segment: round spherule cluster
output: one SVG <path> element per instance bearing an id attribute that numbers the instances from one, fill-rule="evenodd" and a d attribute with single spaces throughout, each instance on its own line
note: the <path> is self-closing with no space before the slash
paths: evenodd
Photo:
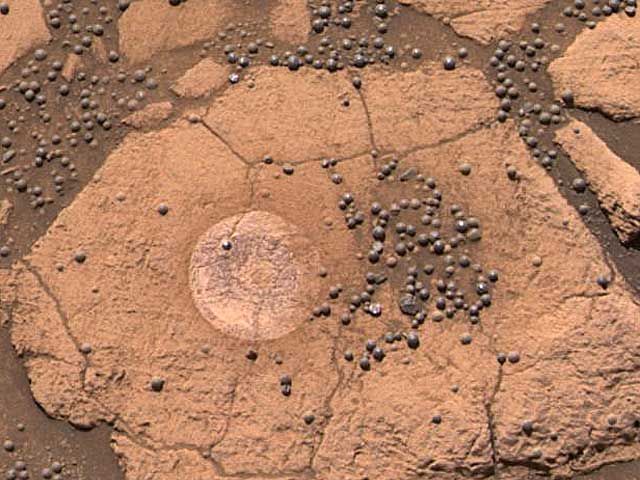
<path id="1" fill-rule="evenodd" d="M 190 283 L 195 304 L 205 320 L 218 329 L 234 337 L 250 340 L 261 340 L 278 338 L 297 328 L 304 319 L 305 307 L 318 289 L 318 281 L 315 272 L 319 259 L 310 242 L 293 226 L 278 216 L 262 211 L 255 211 L 227 218 L 211 227 L 199 240 L 193 252 L 190 267 Z"/>
<path id="2" fill-rule="evenodd" d="M 549 130 L 565 121 L 564 108 L 574 108 L 574 93 L 569 89 L 562 91 L 557 99 L 544 103 L 545 96 L 540 95 L 538 83 L 534 80 L 538 75 L 545 74 L 552 59 L 562 55 L 562 49 L 556 42 L 562 42 L 566 32 L 566 25 L 558 21 L 553 29 L 544 30 L 538 22 L 530 25 L 531 37 L 524 31 L 519 34 L 519 39 L 503 39 L 498 42 L 489 63 L 496 73 L 495 93 L 499 100 L 498 121 L 505 122 L 510 116 L 519 120 L 519 132 L 524 142 L 531 150 L 532 154 L 544 168 L 550 169 L 558 163 L 558 153 L 545 134 Z M 597 23 L 613 15 L 636 16 L 637 0 L 591 0 L 592 6 L 585 0 L 568 1 L 561 14 L 572 21 L 578 21 L 587 28 L 592 29 L 596 27 Z"/>
<path id="3" fill-rule="evenodd" d="M 241 78 L 240 74 L 253 63 L 265 59 L 270 66 L 284 67 L 291 71 L 297 71 L 303 68 L 310 68 L 334 72 L 346 69 L 362 69 L 375 64 L 387 65 L 395 62 L 405 65 L 410 61 L 417 61 L 423 58 L 423 52 L 420 48 L 410 45 L 397 46 L 390 38 L 394 18 L 397 17 L 396 6 L 385 0 L 376 0 L 376 2 L 357 2 L 353 0 L 340 0 L 336 2 L 326 2 L 310 7 L 310 35 L 308 40 L 288 49 L 283 48 L 277 49 L 273 42 L 260 39 L 247 42 L 241 32 L 237 42 L 231 43 L 233 32 L 225 32 L 224 37 L 227 42 L 222 49 L 227 62 L 237 69 L 229 77 L 230 83 L 238 83 Z M 469 52 L 462 47 L 459 57 L 464 58 Z M 450 61 L 455 68 L 455 59 Z"/>
<path id="4" fill-rule="evenodd" d="M 445 206 L 443 192 L 439 190 L 435 179 L 423 176 L 415 166 L 401 171 L 398 159 L 391 157 L 380 166 L 378 174 L 379 184 L 374 194 L 379 198 L 366 207 L 360 205 L 353 193 L 345 192 L 341 196 L 337 207 L 344 213 L 345 227 L 350 230 L 364 229 L 369 239 L 361 256 L 370 264 L 364 276 L 362 287 L 337 285 L 330 288 L 328 298 L 347 297 L 344 311 L 338 315 L 342 326 L 351 325 L 358 311 L 375 318 L 404 315 L 407 328 L 394 332 L 381 333 L 379 339 L 366 339 L 362 355 L 358 362 L 361 369 L 367 371 L 371 369 L 373 361 L 382 362 L 386 356 L 385 349 L 397 342 L 406 342 L 408 348 L 417 349 L 420 345 L 418 330 L 427 322 L 460 321 L 464 317 L 472 329 L 479 324 L 482 312 L 491 306 L 493 285 L 500 279 L 496 270 L 486 270 L 472 258 L 482 236 L 481 222 L 457 204 Z M 385 284 L 390 284 L 395 296 L 393 305 L 385 304 L 378 300 L 376 295 Z M 332 313 L 330 304 L 323 304 L 313 309 L 313 317 L 328 316 Z M 464 346 L 472 344 L 472 333 L 466 333 L 459 339 Z M 471 175 L 473 169 L 464 163 L 459 170 L 465 176 Z M 349 352 L 345 359 L 352 362 L 354 356 Z"/>
<path id="5" fill-rule="evenodd" d="M 15 59 L 3 72 L 3 84 L 13 86 L 0 88 L 0 110 L 4 120 L 0 138 L 0 163 L 8 197 L 15 209 L 21 211 L 21 223 L 39 222 L 45 212 L 55 210 L 71 192 L 82 187 L 99 165 L 95 151 L 106 151 L 125 128 L 124 115 L 143 108 L 154 94 L 161 94 L 151 66 L 123 69 L 118 65 L 119 53 L 106 50 L 105 42 L 116 35 L 117 23 L 112 15 L 125 11 L 131 4 L 130 0 L 119 0 L 116 9 L 92 1 L 94 8 L 67 1 L 43 5 L 44 11 L 42 29 L 50 39 L 45 42 L 34 43 L 30 51 Z M 12 2 L 0 0 L 0 31 L 8 25 L 9 36 L 21 16 L 36 2 Z M 0 261 L 20 253 L 27 230 L 19 230 L 16 238 L 8 238 L 8 229 L 0 229 Z M 37 35 L 36 19 L 30 29 Z"/>

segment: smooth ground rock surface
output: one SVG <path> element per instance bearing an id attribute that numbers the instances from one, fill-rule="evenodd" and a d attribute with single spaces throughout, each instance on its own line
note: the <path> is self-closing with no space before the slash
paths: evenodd
<path id="1" fill-rule="evenodd" d="M 211 322 L 213 326 L 232 336 L 250 340 L 263 340 L 281 337 L 297 327 L 305 318 L 298 313 L 311 309 L 319 293 L 317 269 L 319 258 L 311 242 L 292 225 L 275 215 L 262 211 L 253 211 L 230 217 L 212 226 L 199 241 L 192 256 L 190 266 L 190 284 L 196 305 L 204 318 Z"/>
<path id="2" fill-rule="evenodd" d="M 270 15 L 270 22 L 272 31 L 276 38 L 284 42 L 292 43 L 296 46 L 305 42 L 309 34 L 311 17 L 309 8 L 307 4 L 307 0 L 279 0 L 277 5 L 272 11 Z"/>
<path id="3" fill-rule="evenodd" d="M 118 21 L 120 51 L 124 54 L 130 63 L 138 63 L 146 61 L 158 53 L 190 45 L 213 37 L 224 25 L 232 4 L 226 0 L 189 0 L 188 5 L 172 6 L 168 2 L 153 0 L 139 0 L 132 3 Z M 185 24 L 190 27 L 184 29 Z"/>
<path id="4" fill-rule="evenodd" d="M 270 155 L 275 161 L 288 162 L 298 162 L 325 157 L 349 157 L 367 151 L 371 148 L 365 111 L 354 90 L 347 74 L 322 72 L 304 69 L 294 75 L 284 68 L 278 69 L 264 67 L 255 70 L 255 88 L 240 84 L 228 89 L 212 103 L 204 120 L 207 125 L 228 141 L 232 148 L 250 162 L 261 161 L 265 155 Z M 350 99 L 349 106 L 344 106 L 342 102 L 345 97 Z M 251 113 L 242 116 L 237 112 Z"/>
<path id="5" fill-rule="evenodd" d="M 363 95 L 372 127 L 373 139 L 377 148 L 383 151 L 393 150 L 400 151 L 436 144 L 439 142 L 451 140 L 492 120 L 495 116 L 495 102 L 491 97 L 491 92 L 482 72 L 471 68 L 463 67 L 454 72 L 444 71 L 440 65 L 432 64 L 423 70 L 406 73 L 390 73 L 378 70 L 367 70 L 363 76 Z"/>
<path id="6" fill-rule="evenodd" d="M 614 154 L 600 138 L 585 124 L 576 120 L 572 120 L 556 133 L 556 141 L 567 151 L 573 163 L 589 182 L 589 187 L 595 192 L 601 207 L 608 216 L 610 221 L 621 241 L 626 244 L 635 241 L 640 234 L 640 174 L 636 169 Z"/>
<path id="7" fill-rule="evenodd" d="M 43 9 L 39 0 L 21 0 L 11 3 L 11 15 L 0 15 L 0 46 L 0 75 L 4 72 L 6 68 L 12 64 L 21 56 L 37 45 L 47 42 L 51 37 L 45 22 Z"/>
<path id="8" fill-rule="evenodd" d="M 205 58 L 197 63 L 180 77 L 171 88 L 174 93 L 180 97 L 197 98 L 203 97 L 224 86 L 228 83 L 229 68 L 222 65 L 209 58 Z"/>
<path id="9" fill-rule="evenodd" d="M 597 109 L 616 120 L 640 117 L 640 90 L 631 86 L 640 83 L 640 73 L 637 62 L 640 55 L 640 24 L 637 19 L 622 15 L 614 15 L 599 23 L 594 30 L 586 29 L 580 33 L 562 56 L 551 63 L 549 69 L 557 96 L 566 90 L 572 90 L 576 106 L 591 109 Z"/>
<path id="10" fill-rule="evenodd" d="M 124 124 L 137 129 L 149 128 L 154 126 L 158 123 L 163 121 L 169 118 L 173 109 L 173 105 L 168 101 L 148 104 L 142 109 L 129 115 L 122 120 Z"/>
<path id="11" fill-rule="evenodd" d="M 521 29 L 528 15 L 535 12 L 551 2 L 551 0 L 478 0 L 473 1 L 463 0 L 455 0 L 444 2 L 440 0 L 400 0 L 400 4 L 412 6 L 418 10 L 442 20 L 446 20 L 458 34 L 472 39 L 484 45 L 510 34 L 517 32 Z"/>

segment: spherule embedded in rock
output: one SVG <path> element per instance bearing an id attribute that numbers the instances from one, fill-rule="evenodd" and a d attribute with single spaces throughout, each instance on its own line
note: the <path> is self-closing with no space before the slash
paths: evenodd
<path id="1" fill-rule="evenodd" d="M 319 289 L 315 273 L 319 259 L 310 242 L 295 227 L 276 215 L 263 211 L 254 211 L 228 218 L 214 225 L 200 238 L 192 255 L 190 267 L 190 283 L 195 304 L 204 318 L 216 328 L 238 338 L 253 340 L 273 339 L 284 335 L 297 327 L 305 318 L 306 308 Z M 222 248 L 227 237 L 234 247 L 228 249 Z"/>

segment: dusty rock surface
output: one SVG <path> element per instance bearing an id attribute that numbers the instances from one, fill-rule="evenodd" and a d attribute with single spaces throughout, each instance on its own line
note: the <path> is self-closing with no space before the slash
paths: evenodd
<path id="1" fill-rule="evenodd" d="M 163 121 L 169 118 L 173 109 L 172 102 L 166 101 L 147 105 L 142 109 L 129 115 L 122 120 L 124 124 L 137 129 L 143 129 L 150 128 Z"/>
<path id="2" fill-rule="evenodd" d="M 369 74 L 361 102 L 341 75 L 267 70 L 257 73 L 255 90 L 233 86 L 211 104 L 204 126 L 180 120 L 159 132 L 130 134 L 100 169 L 99 180 L 88 185 L 14 269 L 9 285 L 17 297 L 11 341 L 25 356 L 35 398 L 49 414 L 86 426 L 105 418 L 115 423 L 114 444 L 130 479 L 299 478 L 314 474 L 321 479 L 403 478 L 452 479 L 464 475 L 487 476 L 506 469 L 501 478 L 522 478 L 531 468 L 565 476 L 615 460 L 637 457 L 640 357 L 637 351 L 639 307 L 624 281 L 609 264 L 598 243 L 543 170 L 531 160 L 512 123 L 482 126 L 494 96 L 475 71 L 448 77 L 441 74 L 407 74 L 394 80 L 411 85 L 425 78 L 437 92 L 464 90 L 468 100 L 419 114 L 432 97 L 413 88 L 397 98 L 398 110 L 369 99 L 370 92 L 394 78 L 383 71 Z M 277 215 L 282 230 L 292 229 L 312 244 L 329 276 L 320 284 L 359 288 L 367 264 L 354 255 L 363 249 L 362 231 L 348 231 L 336 203 L 346 190 L 364 205 L 388 197 L 387 186 L 376 181 L 378 160 L 366 154 L 374 142 L 400 153 L 400 169 L 414 167 L 435 178 L 444 198 L 483 220 L 483 240 L 473 251 L 473 260 L 501 272 L 490 309 L 483 313 L 481 327 L 457 320 L 424 324 L 419 350 L 390 349 L 387 358 L 366 373 L 341 358 L 346 349 L 359 349 L 368 338 L 378 338 L 397 315 L 391 285 L 381 291 L 386 314 L 378 320 L 358 312 L 351 326 L 341 328 L 337 314 L 309 321 L 309 312 L 297 307 L 298 327 L 273 340 L 253 342 L 237 338 L 203 318 L 192 298 L 190 266 L 204 234 L 230 217 L 239 219 L 237 234 L 245 232 L 241 219 L 257 215 Z M 348 157 L 335 167 L 345 180 L 337 186 L 316 159 L 323 156 Z M 304 161 L 285 176 L 279 164 L 249 166 L 267 154 L 282 162 Z M 521 361 L 498 366 L 496 353 L 518 351 Z M 277 381 L 283 373 L 292 376 L 292 395 L 283 397 Z M 160 393 L 150 388 L 151 379 L 162 375 L 165 384 Z M 398 133 L 385 132 L 386 112 L 395 122 Z M 613 279 L 606 291 L 596 284 L 598 274 Z M 506 177 L 508 164 L 520 171 L 517 182 Z M 468 330 L 474 342 L 463 346 L 459 337 Z M 458 173 L 461 162 L 472 167 L 469 177 Z M 525 419 L 534 422 L 529 436 L 522 431 Z M 254 362 L 245 356 L 249 347 L 259 354 Z M 309 413 L 316 417 L 309 426 L 302 418 Z M 238 301 L 254 301 L 249 291 Z M 348 94 L 349 107 L 340 101 Z"/>
<path id="3" fill-rule="evenodd" d="M 223 86 L 228 82 L 229 69 L 209 58 L 205 58 L 191 68 L 171 86 L 171 90 L 180 97 L 197 98 L 203 97 Z"/>
<path id="4" fill-rule="evenodd" d="M 400 74 L 365 73 L 361 96 L 355 92 L 347 75 L 310 71 L 303 71 L 293 76 L 283 69 L 263 69 L 256 72 L 255 88 L 251 89 L 242 86 L 228 90 L 213 102 L 204 121 L 213 130 L 228 141 L 231 147 L 250 162 L 255 162 L 270 154 L 276 161 L 296 163 L 324 157 L 352 157 L 367 152 L 374 146 L 382 151 L 412 149 L 451 140 L 490 121 L 495 115 L 495 103 L 482 73 L 470 68 L 462 68 L 453 75 L 432 64 L 423 71 Z M 239 115 L 235 112 L 253 110 L 255 117 Z M 286 132 L 290 141 L 276 141 L 282 132 Z M 430 84 L 430 89 L 423 88 L 426 81 Z M 453 108 L 457 113 L 456 117 L 451 115 Z"/>
<path id="5" fill-rule="evenodd" d="M 455 0 L 444 2 L 437 0 L 400 0 L 400 4 L 412 6 L 420 11 L 445 21 L 460 35 L 470 38 L 484 45 L 512 33 L 520 31 L 528 15 L 544 7 L 551 0 L 481 0 L 471 2 L 467 0 Z"/>
<path id="6" fill-rule="evenodd" d="M 264 67 L 255 71 L 255 88 L 240 85 L 229 89 L 212 103 L 203 122 L 227 141 L 233 149 L 250 162 L 261 161 L 265 155 L 271 155 L 274 160 L 284 162 L 300 162 L 323 157 L 348 157 L 367 151 L 371 148 L 365 111 L 362 103 L 353 92 L 349 76 L 345 73 L 335 74 L 314 71 L 306 69 L 293 76 L 287 70 Z M 342 100 L 347 97 L 351 100 L 349 106 L 344 106 Z M 238 115 L 238 112 L 251 112 L 251 115 Z"/>
<path id="7" fill-rule="evenodd" d="M 270 17 L 270 21 L 272 32 L 279 40 L 296 45 L 305 42 L 309 34 L 311 18 L 309 7 L 307 5 L 307 0 L 279 0 L 277 5 L 271 12 Z"/>
<path id="8" fill-rule="evenodd" d="M 573 92 L 575 104 L 580 107 L 599 110 L 616 120 L 640 117 L 640 93 L 637 89 L 628 87 L 637 84 L 640 80 L 640 72 L 636 61 L 640 53 L 640 26 L 636 19 L 621 15 L 614 15 L 601 22 L 594 30 L 586 29 L 580 33 L 562 56 L 550 63 L 549 70 L 558 97 L 567 89 Z"/>
<path id="9" fill-rule="evenodd" d="M 118 21 L 120 50 L 126 57 L 130 63 L 140 63 L 146 61 L 156 54 L 187 46 L 213 37 L 225 24 L 231 4 L 223 0 L 189 0 L 189 5 L 174 7 L 167 2 L 159 2 L 155 0 L 139 0 L 131 4 Z M 185 30 L 184 25 L 190 27 Z"/>
<path id="10" fill-rule="evenodd" d="M 43 9 L 39 0 L 22 0 L 11 3 L 11 15 L 0 15 L 0 43 L 2 47 L 0 51 L 0 75 L 4 72 L 7 67 L 12 64 L 20 57 L 39 44 L 47 42 L 50 38 L 50 34 L 45 22 Z"/>
<path id="11" fill-rule="evenodd" d="M 490 89 L 483 74 L 475 69 L 464 67 L 452 72 L 444 71 L 440 65 L 430 65 L 423 71 L 386 75 L 373 71 L 365 73 L 362 91 L 372 127 L 372 133 L 375 144 L 381 151 L 404 150 L 423 147 L 451 140 L 493 120 L 495 116 L 495 101 L 491 98 Z"/>
<path id="12" fill-rule="evenodd" d="M 636 169 L 614 154 L 600 138 L 585 124 L 576 120 L 572 120 L 556 133 L 556 140 L 568 153 L 572 161 L 589 182 L 589 186 L 596 194 L 601 207 L 607 214 L 612 225 L 620 239 L 623 243 L 627 244 L 636 240 L 640 234 L 640 175 Z"/>

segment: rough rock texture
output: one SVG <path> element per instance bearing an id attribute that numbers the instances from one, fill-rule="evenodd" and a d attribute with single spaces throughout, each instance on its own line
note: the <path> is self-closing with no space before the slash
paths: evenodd
<path id="1" fill-rule="evenodd" d="M 228 141 L 232 148 L 250 162 L 260 161 L 266 155 L 270 155 L 277 161 L 294 163 L 324 157 L 348 157 L 367 151 L 370 147 L 365 111 L 356 94 L 347 74 L 335 74 L 304 69 L 294 75 L 286 70 L 266 67 L 256 70 L 254 89 L 238 83 L 213 102 L 204 120 L 209 127 Z M 342 106 L 342 98 L 351 98 L 350 106 Z M 241 116 L 238 112 L 246 112 Z"/>
<path id="2" fill-rule="evenodd" d="M 484 45 L 513 33 L 520 31 L 528 15 L 542 8 L 552 0 L 545 0 L 455 0 L 444 2 L 440 0 L 400 0 L 400 4 L 412 6 L 420 11 L 446 21 L 459 35 L 468 37 Z"/>
<path id="3" fill-rule="evenodd" d="M 82 60 L 81 56 L 74 54 L 69 54 L 65 60 L 63 69 L 61 73 L 62 77 L 69 82 L 75 79 L 76 75 L 78 71 L 82 65 Z"/>
<path id="4" fill-rule="evenodd" d="M 304 318 L 300 313 L 311 309 L 320 289 L 316 269 L 320 259 L 309 240 L 292 225 L 275 215 L 262 211 L 253 211 L 230 217 L 215 225 L 205 233 L 196 246 L 190 263 L 191 287 L 195 303 L 203 317 L 219 330 L 236 337 L 251 340 L 263 340 L 277 338 L 295 329 Z"/>
<path id="5" fill-rule="evenodd" d="M 137 129 L 144 129 L 153 127 L 157 124 L 169 118 L 173 110 L 172 102 L 166 101 L 147 105 L 142 109 L 129 115 L 122 120 L 124 124 Z"/>
<path id="6" fill-rule="evenodd" d="M 296 45 L 304 43 L 309 35 L 311 18 L 309 7 L 307 5 L 307 0 L 278 0 L 276 7 L 270 12 L 270 24 L 274 35 L 281 41 Z"/>
<path id="7" fill-rule="evenodd" d="M 562 56 L 551 63 L 549 69 L 557 96 L 567 89 L 573 92 L 576 105 L 583 108 L 596 109 L 616 120 L 631 118 L 640 116 L 640 92 L 631 86 L 640 82 L 640 71 L 636 62 L 640 54 L 640 24 L 637 19 L 622 15 L 613 15 L 597 25 L 593 30 L 586 29 L 580 33 Z"/>
<path id="8" fill-rule="evenodd" d="M 4 200 L 0 200 L 0 225 L 5 225 L 7 222 L 13 208 L 13 206 L 9 200 L 3 199 Z"/>
<path id="9" fill-rule="evenodd" d="M 87 186 L 14 269 L 10 284 L 18 298 L 12 335 L 17 350 L 25 352 L 34 396 L 49 414 L 84 424 L 107 418 L 116 424 L 113 440 L 129 479 L 304 478 L 314 475 L 324 480 L 382 478 L 454 479 L 463 476 L 490 476 L 498 468 L 502 478 L 525 479 L 532 468 L 565 476 L 609 462 L 639 456 L 638 429 L 640 402 L 639 306 L 573 208 L 567 204 L 543 169 L 531 160 L 512 122 L 483 128 L 467 111 L 470 101 L 479 106 L 493 101 L 488 86 L 476 89 L 478 97 L 421 120 L 417 127 L 398 112 L 413 118 L 423 94 L 414 89 L 396 100 L 406 107 L 392 113 L 405 136 L 380 133 L 380 143 L 401 151 L 399 169 L 414 167 L 436 178 L 443 197 L 483 221 L 483 239 L 473 251 L 473 261 L 501 272 L 491 306 L 477 327 L 461 321 L 427 322 L 421 331 L 421 349 L 411 350 L 401 345 L 367 373 L 341 359 L 345 349 L 359 349 L 368 338 L 379 338 L 397 318 L 393 293 L 388 281 L 380 292 L 385 314 L 377 320 L 359 311 L 350 326 L 341 328 L 336 307 L 330 317 L 308 321 L 310 312 L 297 311 L 298 327 L 275 340 L 249 342 L 224 333 L 203 318 L 191 297 L 189 266 L 198 242 L 211 227 L 234 215 L 275 215 L 310 242 L 329 274 L 320 285 L 358 287 L 368 266 L 354 255 L 364 250 L 362 230 L 348 230 L 337 204 L 341 194 L 349 190 L 364 207 L 375 199 L 387 199 L 386 187 L 375 179 L 377 159 L 357 153 L 369 148 L 367 112 L 352 92 L 348 109 L 339 102 L 340 92 L 350 92 L 345 78 L 335 74 L 319 83 L 317 73 L 258 72 L 255 90 L 232 88 L 210 106 L 207 126 L 180 121 L 156 133 L 131 133 L 103 165 L 98 181 Z M 271 152 L 277 160 L 307 159 L 286 176 L 279 165 L 249 165 L 229 147 L 252 160 Z M 352 155 L 336 165 L 344 180 L 337 186 L 314 157 Z M 521 362 L 498 367 L 496 352 L 520 351 Z M 387 106 L 366 102 L 374 133 Z M 282 396 L 278 380 L 282 374 L 292 375 L 292 395 Z M 424 85 L 445 90 L 460 82 L 453 76 Z M 166 381 L 161 393 L 150 389 L 150 379 L 159 375 Z M 383 85 L 389 74 L 378 70 L 366 83 Z M 507 179 L 506 165 L 514 165 L 521 174 L 517 182 Z M 606 291 L 594 281 L 601 274 L 614 278 Z M 459 336 L 466 331 L 473 333 L 473 343 L 463 347 Z M 462 126 L 442 131 L 441 122 L 457 125 L 457 117 L 465 118 Z M 522 433 L 522 421 L 533 420 L 532 435 Z M 459 175 L 459 164 L 471 164 L 471 176 Z M 87 253 L 83 264 L 73 260 L 78 249 Z M 259 353 L 255 362 L 244 357 L 250 347 Z M 159 202 L 170 208 L 164 217 L 157 212 Z M 91 344 L 91 354 L 78 353 L 83 343 Z M 309 426 L 302 419 L 309 412 L 316 418 Z M 540 267 L 531 266 L 535 255 L 543 259 Z M 430 420 L 436 413 L 443 417 L 439 426 Z M 251 301 L 252 291 L 238 301 Z M 425 142 L 414 132 L 423 129 Z"/>
<path id="10" fill-rule="evenodd" d="M 372 127 L 373 140 L 380 150 L 405 150 L 433 145 L 445 141 L 449 141 L 490 121 L 495 117 L 495 101 L 491 98 L 490 89 L 482 73 L 475 69 L 463 67 L 453 72 L 444 71 L 440 65 L 430 65 L 426 70 L 407 73 L 386 74 L 374 70 L 365 72 L 362 90 Z"/>
<path id="11" fill-rule="evenodd" d="M 124 54 L 130 63 L 138 63 L 146 61 L 158 53 L 190 45 L 213 37 L 224 25 L 231 5 L 224 0 L 189 0 L 189 4 L 175 7 L 166 2 L 154 0 L 138 0 L 129 7 L 120 18 L 118 22 L 120 51 Z M 190 26 L 185 30 L 184 25 Z"/>
<path id="12" fill-rule="evenodd" d="M 4 72 L 6 68 L 31 49 L 50 40 L 50 35 L 45 22 L 43 10 L 39 0 L 20 0 L 11 4 L 11 13 L 7 15 L 0 15 L 0 58 L 0 75 Z"/>
<path id="13" fill-rule="evenodd" d="M 401 168 L 417 167 L 436 178 L 444 197 L 483 221 L 482 249 L 472 259 L 501 272 L 501 284 L 495 291 L 493 307 L 483 315 L 482 333 L 475 330 L 473 348 L 461 346 L 457 338 L 470 328 L 462 323 L 428 325 L 421 337 L 423 348 L 416 351 L 407 367 L 399 368 L 394 360 L 376 367 L 373 374 L 343 381 L 333 403 L 333 420 L 325 434 L 326 439 L 313 464 L 326 478 L 359 478 L 375 470 L 383 479 L 413 474 L 442 479 L 435 471 L 481 474 L 492 473 L 493 455 L 510 469 L 499 478 L 527 478 L 527 469 L 516 470 L 518 464 L 570 477 L 574 470 L 591 469 L 609 459 L 622 460 L 638 456 L 636 413 L 640 397 L 634 389 L 640 365 L 640 354 L 631 346 L 637 339 L 639 305 L 603 257 L 599 245 L 539 167 L 532 163 L 520 143 L 512 123 L 481 130 L 442 146 L 420 150 L 401 160 Z M 523 360 L 499 369 L 494 354 L 518 350 Z M 579 456 L 575 440 L 591 427 L 604 435 L 582 445 Z M 617 281 L 604 292 L 594 281 L 598 274 L 612 275 Z M 513 164 L 521 174 L 519 182 L 508 181 L 504 166 Z M 521 432 L 522 421 L 534 420 L 535 432 L 530 438 Z M 473 172 L 468 178 L 456 173 L 460 162 L 470 163 Z M 437 412 L 443 416 L 442 424 L 433 427 L 424 419 Z M 605 433 L 609 414 L 619 417 L 617 427 Z M 356 197 L 368 195 L 366 187 L 349 184 Z M 534 268 L 530 262 L 535 255 L 543 259 L 542 267 Z M 608 375 L 608 388 L 593 387 Z M 447 389 L 459 384 L 460 392 L 454 396 Z M 395 406 L 381 415 L 381 405 Z M 366 198 L 379 198 L 380 188 Z M 587 391 L 592 401 L 582 405 Z M 587 361 L 588 354 L 597 358 L 596 362 Z M 372 397 L 360 392 L 376 392 Z M 361 336 L 375 335 L 373 330 Z"/>
<path id="14" fill-rule="evenodd" d="M 637 241 L 640 234 L 640 173 L 630 165 L 610 151 L 606 144 L 585 124 L 576 120 L 572 120 L 556 133 L 556 140 L 566 151 L 577 168 L 589 182 L 589 187 L 595 192 L 601 207 L 605 212 L 621 241 L 626 244 Z"/>
<path id="15" fill-rule="evenodd" d="M 227 84 L 228 80 L 229 68 L 217 63 L 209 58 L 205 58 L 190 69 L 171 86 L 171 90 L 180 97 L 197 98 L 203 97 L 222 87 Z"/>
<path id="16" fill-rule="evenodd" d="M 73 53 L 69 53 L 64 63 L 64 67 L 61 73 L 62 76 L 65 80 L 70 81 L 74 80 L 78 72 L 82 71 L 86 66 L 83 60 L 83 56 L 80 56 Z M 90 48 L 91 57 L 103 63 L 107 62 L 108 59 L 105 45 L 100 37 L 97 37 L 92 40 L 92 44 Z"/>

